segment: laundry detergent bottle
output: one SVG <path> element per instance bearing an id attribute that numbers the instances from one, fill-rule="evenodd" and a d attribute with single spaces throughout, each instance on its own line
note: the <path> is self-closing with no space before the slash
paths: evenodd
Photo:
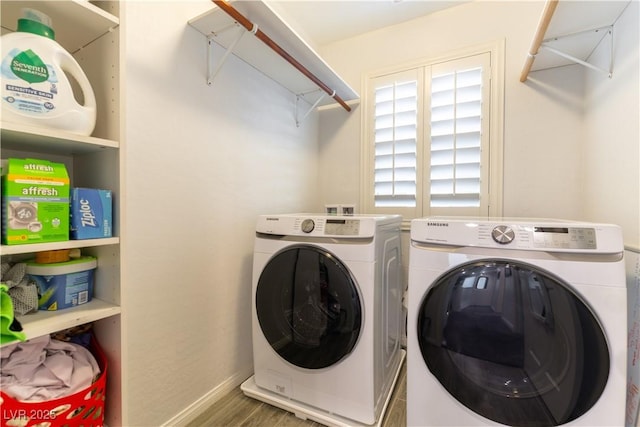
<path id="1" fill-rule="evenodd" d="M 3 35 L 0 40 L 2 54 L 1 71 L 1 121 L 19 123 L 44 128 L 63 130 L 82 135 L 90 135 L 95 127 L 96 115 L 96 100 L 89 81 L 76 60 L 61 46 L 55 40 L 50 18 L 39 11 L 24 8 L 17 25 L 17 31 Z M 82 105 L 75 99 L 69 76 L 76 80 L 82 94 Z"/>

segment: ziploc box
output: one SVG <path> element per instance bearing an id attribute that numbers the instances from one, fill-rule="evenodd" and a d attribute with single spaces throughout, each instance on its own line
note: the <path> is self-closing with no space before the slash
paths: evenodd
<path id="1" fill-rule="evenodd" d="M 38 291 L 38 306 L 39 310 L 55 311 L 81 305 L 90 301 L 93 297 L 94 275 L 97 264 L 96 258 L 89 256 L 85 256 L 65 262 L 42 264 L 31 262 L 26 262 L 26 273 L 36 284 Z"/>
<path id="2" fill-rule="evenodd" d="M 2 243 L 8 245 L 62 241 L 69 240 L 69 178 L 64 164 L 38 159 L 27 159 L 9 158 L 3 166 L 2 187 Z"/>
<path id="3" fill-rule="evenodd" d="M 83 188 L 73 188 L 71 192 L 71 219 L 70 234 L 71 238 L 75 240 L 112 237 L 112 194 L 110 190 Z"/>

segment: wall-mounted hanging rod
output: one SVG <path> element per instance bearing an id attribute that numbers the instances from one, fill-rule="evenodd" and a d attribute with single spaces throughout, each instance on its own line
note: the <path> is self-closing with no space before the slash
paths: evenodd
<path id="1" fill-rule="evenodd" d="M 282 48 L 261 30 L 258 28 L 254 35 L 283 58 L 303 74 L 334 99 L 347 111 L 351 111 L 351 107 L 343 100 L 331 89 L 300 63 Z M 234 19 L 236 22 L 249 31 L 255 30 L 256 26 L 248 19 L 233 7 L 225 1 L 219 0 L 212 0 L 212 2 Z"/>
<path id="2" fill-rule="evenodd" d="M 524 82 L 526 81 L 536 56 L 544 39 L 545 34 L 549 26 L 552 17 L 558 4 L 558 0 L 548 0 L 546 3 L 535 34 L 532 44 L 528 53 L 527 58 L 520 77 L 520 82 Z"/>

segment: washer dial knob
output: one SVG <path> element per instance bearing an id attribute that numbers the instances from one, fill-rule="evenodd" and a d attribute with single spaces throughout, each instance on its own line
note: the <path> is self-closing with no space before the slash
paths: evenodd
<path id="1" fill-rule="evenodd" d="M 315 224 L 313 220 L 311 219 L 305 219 L 301 224 L 301 228 L 304 233 L 309 233 L 313 231 L 315 227 Z"/>
<path id="2" fill-rule="evenodd" d="M 512 228 L 508 226 L 503 225 L 499 225 L 492 230 L 491 235 L 494 241 L 500 244 L 508 244 L 512 242 L 515 238 L 515 234 Z"/>

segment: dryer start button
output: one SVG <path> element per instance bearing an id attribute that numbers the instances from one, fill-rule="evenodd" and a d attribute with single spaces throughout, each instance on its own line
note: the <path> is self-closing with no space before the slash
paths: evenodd
<path id="1" fill-rule="evenodd" d="M 500 244 L 508 244 L 512 242 L 515 238 L 515 234 L 512 228 L 508 226 L 500 225 L 492 229 L 491 235 L 494 241 Z"/>

